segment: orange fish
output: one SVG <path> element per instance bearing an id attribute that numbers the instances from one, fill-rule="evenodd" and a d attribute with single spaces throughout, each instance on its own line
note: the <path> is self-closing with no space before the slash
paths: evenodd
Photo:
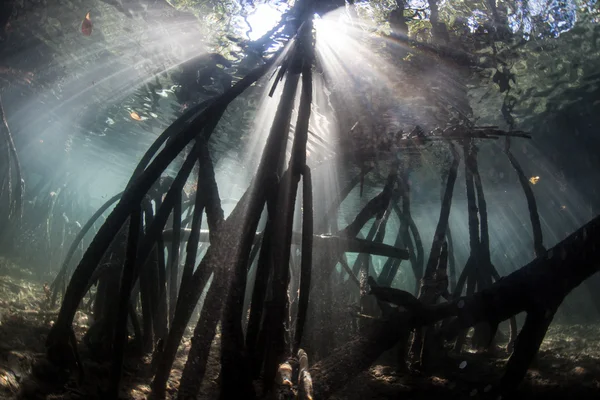
<path id="1" fill-rule="evenodd" d="M 90 18 L 90 13 L 88 12 L 85 17 L 82 23 L 81 27 L 81 31 L 84 36 L 90 36 L 92 32 L 92 28 L 93 26 L 92 22 Z"/>
<path id="2" fill-rule="evenodd" d="M 137 121 L 141 121 L 143 119 L 134 111 L 133 110 L 130 114 L 130 117 L 133 119 Z"/>

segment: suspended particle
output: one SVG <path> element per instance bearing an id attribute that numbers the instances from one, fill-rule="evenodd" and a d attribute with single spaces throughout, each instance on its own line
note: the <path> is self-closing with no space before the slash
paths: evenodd
<path id="1" fill-rule="evenodd" d="M 81 29 L 82 34 L 85 36 L 90 36 L 92 32 L 93 26 L 91 19 L 89 11 L 82 22 Z"/>
<path id="2" fill-rule="evenodd" d="M 484 388 L 484 392 L 487 393 L 491 391 L 492 387 L 492 386 L 493 385 L 489 384 Z"/>
<path id="3" fill-rule="evenodd" d="M 458 301 L 457 306 L 460 310 L 461 309 L 463 308 L 465 304 L 464 299 L 463 301 L 462 299 Z"/>
<path id="4" fill-rule="evenodd" d="M 280 364 L 278 368 L 277 375 L 277 381 L 280 385 L 293 386 L 292 381 L 291 383 L 292 375 L 292 369 L 291 365 L 287 362 L 283 362 L 285 363 Z"/>
<path id="5" fill-rule="evenodd" d="M 477 393 L 478 392 L 477 389 L 473 389 L 470 394 L 471 397 L 475 396 Z"/>
<path id="6" fill-rule="evenodd" d="M 462 361 L 459 365 L 460 370 L 461 369 L 463 369 L 467 366 L 467 362 L 466 361 Z"/>
<path id="7" fill-rule="evenodd" d="M 529 179 L 529 182 L 534 185 L 537 184 L 540 179 L 540 177 L 538 176 L 534 176 Z"/>

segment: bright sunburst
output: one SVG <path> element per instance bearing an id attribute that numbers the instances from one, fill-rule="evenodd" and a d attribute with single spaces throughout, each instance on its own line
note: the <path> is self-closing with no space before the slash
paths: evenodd
<path id="1" fill-rule="evenodd" d="M 246 21 L 250 28 L 247 32 L 248 38 L 253 41 L 259 39 L 264 35 L 278 23 L 282 15 L 283 10 L 267 3 L 263 3 L 256 6 L 254 11 L 246 17 Z"/>

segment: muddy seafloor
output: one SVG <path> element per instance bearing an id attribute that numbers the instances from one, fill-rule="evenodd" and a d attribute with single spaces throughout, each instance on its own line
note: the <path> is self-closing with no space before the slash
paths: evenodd
<path id="1" fill-rule="evenodd" d="M 52 375 L 52 368 L 44 362 L 45 337 L 56 313 L 48 308 L 49 293 L 42 282 L 36 282 L 32 274 L 3 262 L 0 266 L 0 399 L 100 399 L 108 383 L 110 366 L 99 364 L 89 360 L 85 346 L 79 346 L 84 362 L 86 375 L 83 384 L 78 385 L 76 372 L 65 385 L 57 384 L 47 377 Z M 398 372 L 394 351 L 387 352 L 369 369 L 350 381 L 348 385 L 331 398 L 336 400 L 431 399 L 473 399 L 482 398 L 498 400 L 494 385 L 498 382 L 508 355 L 501 350 L 492 358 L 469 352 L 446 357 L 439 372 L 428 376 Z M 600 323 L 584 325 L 567 325 L 555 324 L 550 328 L 536 361 L 530 368 L 517 396 L 510 398 L 537 399 L 600 399 Z M 139 362 L 126 361 L 121 396 L 125 399 L 146 399 L 150 392 L 149 357 Z M 207 367 L 207 374 L 198 399 L 215 399 L 218 395 L 218 342 L 214 341 Z M 189 331 L 180 349 L 168 384 L 168 398 L 175 394 L 189 345 Z M 77 335 L 80 340 L 88 326 L 88 315 L 78 311 L 74 326 Z"/>

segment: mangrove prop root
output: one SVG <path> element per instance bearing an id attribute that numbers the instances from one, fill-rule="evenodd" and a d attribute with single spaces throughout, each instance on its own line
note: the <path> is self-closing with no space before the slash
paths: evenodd
<path id="1" fill-rule="evenodd" d="M 472 158 L 473 180 L 476 191 L 479 216 L 480 216 L 480 229 L 479 262 L 477 278 L 478 291 L 488 287 L 492 284 L 492 279 L 494 275 L 498 275 L 491 261 L 490 252 L 490 245 L 488 224 L 487 205 L 478 166 L 476 149 L 474 145 Z M 493 341 L 497 331 L 497 325 L 492 325 L 485 323 L 476 327 L 472 341 L 472 347 L 482 349 L 487 347 L 494 346 Z"/>
<path id="2" fill-rule="evenodd" d="M 264 389 L 269 390 L 274 381 L 279 362 L 286 356 L 285 329 L 283 322 L 287 319 L 288 306 L 289 304 L 287 294 L 290 279 L 289 270 L 291 246 L 293 233 L 292 231 L 295 206 L 299 180 L 302 169 L 298 168 L 298 164 L 304 165 L 305 161 L 299 160 L 301 156 L 305 159 L 308 122 L 312 92 L 312 82 L 306 86 L 304 82 L 304 70 L 302 71 L 303 81 L 301 99 L 301 108 L 297 121 L 291 157 L 288 168 L 284 174 L 278 187 L 277 208 L 279 212 L 275 215 L 274 224 L 276 234 L 273 239 L 271 255 L 271 262 L 273 266 L 272 292 L 273 298 L 271 306 L 267 308 L 264 329 L 270 344 L 266 349 L 263 379 Z"/>
<path id="3" fill-rule="evenodd" d="M 448 289 L 448 277 L 447 273 L 448 253 L 448 244 L 444 242 L 442 246 L 441 252 L 436 269 L 433 273 L 426 276 L 422 281 L 418 299 L 424 306 L 436 304 L 439 298 L 443 296 L 449 298 Z M 435 327 L 429 326 L 422 329 L 416 328 L 409 352 L 410 360 L 414 365 L 418 365 L 423 368 L 429 367 L 433 358 L 432 356 L 433 350 L 430 346 L 434 344 L 433 339 Z"/>
<path id="4" fill-rule="evenodd" d="M 539 308 L 535 310 L 528 311 L 524 325 L 516 340 L 513 354 L 510 357 L 506 366 L 506 371 L 500 382 L 500 389 L 504 395 L 510 395 L 518 386 L 525 376 L 529 366 L 537 353 L 555 313 L 555 308 L 550 307 L 549 309 Z"/>
<path id="5" fill-rule="evenodd" d="M 24 184 L 19 159 L 11 132 L 5 115 L 1 95 L 0 97 L 0 116 L 3 127 L 6 144 L 7 144 L 10 156 L 6 162 L 10 164 L 11 160 L 14 164 L 16 181 L 15 192 L 15 196 L 12 197 L 12 202 L 10 205 L 9 216 L 14 215 L 18 221 L 22 216 Z M 9 185 L 11 180 L 10 178 L 11 170 L 9 166 L 8 171 L 9 176 L 8 181 Z M 13 188 L 9 186 L 9 198 Z"/>
<path id="6" fill-rule="evenodd" d="M 377 322 L 369 334 L 355 339 L 340 348 L 311 368 L 315 398 L 325 399 L 371 365 L 383 352 L 395 344 L 403 330 L 417 327 L 423 324 L 430 324 L 448 317 L 457 316 L 456 322 L 462 330 L 484 321 L 495 322 L 505 320 L 523 311 L 534 313 L 539 311 L 544 318 L 551 317 L 556 308 L 568 293 L 586 279 L 599 270 L 600 265 L 597 261 L 600 254 L 600 246 L 596 246 L 600 238 L 600 216 L 595 218 L 549 250 L 542 256 L 496 282 L 490 287 L 473 295 L 453 300 L 453 302 L 426 307 L 422 306 L 424 313 L 420 315 L 408 312 L 399 312 L 383 321 Z M 529 348 L 543 338 L 542 330 L 537 329 L 534 333 L 526 333 L 534 339 L 523 339 L 522 345 Z M 506 383 L 514 389 L 519 382 L 517 371 L 507 373 Z M 519 356 L 526 362 L 527 354 Z M 516 358 L 513 363 L 522 365 Z M 545 309 L 541 304 L 549 304 Z M 517 377 L 512 379 L 511 374 Z"/>
<path id="7" fill-rule="evenodd" d="M 53 307 L 56 303 L 58 292 L 58 283 L 64 280 L 66 275 L 68 266 L 78 246 L 82 241 L 88 231 L 92 228 L 94 224 L 109 207 L 122 197 L 123 192 L 120 192 L 108 200 L 98 209 L 81 229 L 71 244 L 57 276 L 51 285 L 52 294 L 51 307 Z"/>
<path id="8" fill-rule="evenodd" d="M 360 253 L 368 253 L 368 254 L 404 260 L 409 259 L 410 253 L 408 250 L 382 243 L 374 242 L 368 238 L 367 239 L 353 238 L 328 234 L 326 235 L 313 235 L 313 241 L 317 247 L 321 246 L 338 249 L 343 252 Z M 209 230 L 199 230 L 199 242 L 209 242 Z M 293 232 L 292 239 L 292 244 L 297 245 L 301 245 L 302 234 L 298 232 Z M 168 242 L 173 238 L 173 232 L 170 228 L 163 231 L 164 240 Z M 262 232 L 255 234 L 255 244 L 262 237 L 263 243 L 267 235 L 267 228 Z M 189 240 L 190 229 L 182 229 L 182 240 Z"/>
<path id="9" fill-rule="evenodd" d="M 111 374 L 109 388 L 109 398 L 118 398 L 119 387 L 123 365 L 124 349 L 127 342 L 127 318 L 129 310 L 131 291 L 135 274 L 136 256 L 141 224 L 141 210 L 138 206 L 130 216 L 128 237 L 125 262 L 121 277 L 117 318 L 114 334 L 113 351 Z"/>
<path id="10" fill-rule="evenodd" d="M 368 259 L 368 255 L 363 253 L 358 256 L 353 264 L 352 271 L 354 275 L 359 276 L 362 267 L 364 263 L 369 261 Z M 379 221 L 375 220 L 373 222 L 365 240 L 370 243 L 374 243 L 373 240 L 376 235 L 379 225 Z"/>
<path id="11" fill-rule="evenodd" d="M 81 360 L 77 346 L 77 342 L 75 334 L 73 329 L 69 329 L 69 341 L 73 354 L 74 359 L 78 368 L 79 377 L 78 378 L 79 384 L 81 384 L 85 377 L 84 371 L 83 364 Z"/>
<path id="12" fill-rule="evenodd" d="M 167 316 L 166 285 L 166 273 L 165 250 L 164 244 L 161 238 L 159 236 L 154 248 L 154 255 L 157 259 L 157 265 L 158 269 L 157 273 L 158 277 L 158 297 L 157 314 L 153 317 L 156 322 L 154 327 L 155 333 L 157 339 L 164 339 L 167 332 L 167 322 L 168 316 Z"/>
<path id="13" fill-rule="evenodd" d="M 343 257 L 340 257 L 339 261 L 342 267 L 346 272 L 349 276 L 349 280 L 355 283 L 360 290 L 360 282 L 348 264 L 346 258 L 342 256 Z"/>
<path id="14" fill-rule="evenodd" d="M 418 292 L 419 283 L 423 275 L 424 259 L 424 251 L 419 232 L 411 216 L 410 188 L 409 173 L 408 166 L 405 165 L 398 176 L 398 182 L 402 203 L 402 210 L 398 204 L 393 204 L 394 211 L 397 215 L 400 222 L 399 231 L 395 246 L 403 245 L 408 250 L 410 263 L 413 273 L 415 277 L 416 293 Z M 388 259 L 382 270 L 381 280 L 380 284 L 384 286 L 390 286 L 396 275 L 400 265 L 400 261 L 396 260 Z"/>
<path id="15" fill-rule="evenodd" d="M 385 286 L 390 286 L 394 279 L 400 264 L 396 259 L 388 258 L 385 263 L 377 280 L 378 284 Z M 409 243 L 404 243 L 403 237 L 404 232 L 403 217 L 398 205 L 396 201 L 392 206 L 396 213 L 400 221 L 398 233 L 395 240 L 394 246 L 398 247 L 404 244 L 409 252 L 409 260 L 411 260 L 411 265 L 415 265 L 412 262 L 415 257 L 414 253 L 411 249 L 412 241 Z"/>
<path id="16" fill-rule="evenodd" d="M 246 213 L 242 221 L 239 239 L 237 259 L 234 263 L 222 322 L 221 383 L 221 398 L 248 398 L 254 396 L 246 359 L 241 322 L 242 318 L 244 294 L 246 289 L 247 263 L 257 226 L 270 189 L 267 184 L 273 174 L 283 171 L 294 101 L 300 76 L 305 74 L 305 65 L 312 66 L 312 61 L 307 56 L 311 41 L 312 23 L 308 20 L 301 25 L 295 44 L 286 64 L 287 73 L 282 93 L 256 175 L 250 187 L 251 192 Z M 272 360 L 283 351 L 283 326 L 273 325 L 268 322 L 282 324 L 285 320 L 285 314 L 287 307 L 287 286 L 289 282 L 289 261 L 292 232 L 293 214 L 300 170 L 296 166 L 306 164 L 298 159 L 299 148 L 303 146 L 302 157 L 306 156 L 306 141 L 310 111 L 310 97 L 306 103 L 306 93 L 312 93 L 312 83 L 307 86 L 303 83 L 300 106 L 289 168 L 283 175 L 277 190 L 277 205 L 278 209 L 273 222 L 276 234 L 271 244 L 270 261 L 274 267 L 272 295 L 279 300 L 266 313 L 264 326 L 270 334 L 270 345 L 265 354 L 266 362 L 263 382 L 271 384 L 275 376 L 278 362 Z M 242 362 L 238 359 L 242 353 Z"/>
<path id="17" fill-rule="evenodd" d="M 253 378 L 258 378 L 262 365 L 264 352 L 259 347 L 259 338 L 261 334 L 261 323 L 263 315 L 267 287 L 269 275 L 271 270 L 269 260 L 269 256 L 272 237 L 273 223 L 272 217 L 275 214 L 269 213 L 260 248 L 259 255 L 252 294 L 250 312 L 247 329 L 246 340 L 246 344 L 251 362 L 253 374 Z"/>
<path id="18" fill-rule="evenodd" d="M 338 210 L 341 204 L 350 193 L 356 186 L 361 181 L 362 171 L 352 179 L 344 188 L 340 193 L 338 197 L 329 208 L 326 213 L 319 227 L 318 228 L 318 232 L 324 232 L 328 231 L 330 223 L 332 218 L 337 215 Z"/>
<path id="19" fill-rule="evenodd" d="M 197 189 L 195 194 L 194 207 L 192 214 L 192 223 L 189 234 L 189 239 L 186 246 L 186 257 L 182 273 L 181 284 L 181 290 L 184 290 L 184 287 L 193 275 L 193 270 L 199 245 L 200 231 L 205 202 L 205 196 L 204 192 L 201 188 L 206 178 L 203 175 L 208 168 L 212 169 L 212 162 L 208 153 L 207 145 L 205 141 L 196 143 L 198 153 L 199 171 L 197 182 Z"/>
<path id="20" fill-rule="evenodd" d="M 209 99 L 204 101 L 199 104 L 192 107 L 187 110 L 175 121 L 163 131 L 147 150 L 136 167 L 127 185 L 127 188 L 134 183 L 135 179 L 137 179 L 145 169 L 163 144 L 171 137 L 189 126 L 195 119 L 199 117 L 203 110 L 209 105 L 212 100 Z"/>
<path id="21" fill-rule="evenodd" d="M 310 168 L 306 166 L 303 173 L 303 208 L 302 231 L 303 234 L 300 285 L 300 293 L 296 329 L 294 340 L 293 353 L 297 353 L 302 343 L 302 338 L 308 307 L 311 276 L 312 264 L 313 210 L 312 185 Z"/>
<path id="22" fill-rule="evenodd" d="M 143 341 L 142 330 L 139 320 L 139 317 L 135 307 L 134 301 L 130 301 L 128 307 L 128 311 L 129 319 L 131 323 L 134 335 L 134 342 L 135 346 L 134 346 L 136 353 L 140 354 L 144 353 L 143 345 L 144 345 Z M 137 296 L 135 294 L 130 297 L 134 300 Z"/>
<path id="23" fill-rule="evenodd" d="M 475 271 L 477 270 L 477 266 L 480 241 L 479 230 L 479 226 L 478 209 L 476 203 L 476 198 L 474 184 L 473 180 L 475 171 L 475 145 L 470 141 L 465 140 L 463 146 L 465 161 L 465 177 L 466 191 L 468 203 L 468 222 L 469 232 L 470 258 L 475 258 Z"/>
<path id="24" fill-rule="evenodd" d="M 480 265 L 481 256 L 480 243 L 480 229 L 474 182 L 474 175 L 476 172 L 476 147 L 472 140 L 463 140 L 463 150 L 465 161 L 465 181 L 467 200 L 470 255 L 463 271 L 464 279 L 467 285 L 467 295 L 472 295 L 475 291 L 476 284 L 480 269 L 484 267 Z M 463 346 L 467 331 L 462 331 L 458 336 L 455 345 L 455 351 L 460 352 Z M 459 279 L 459 285 L 463 277 L 462 275 Z M 456 293 L 459 297 L 461 292 Z M 460 289 L 462 292 L 462 285 Z"/>
<path id="25" fill-rule="evenodd" d="M 158 284 L 158 262 L 155 251 L 151 251 L 151 257 L 147 262 L 140 273 L 140 297 L 142 308 L 142 315 L 143 333 L 142 348 L 145 353 L 152 351 L 154 340 L 155 328 L 155 317 L 158 313 L 158 299 L 159 295 Z M 150 198 L 148 195 L 142 203 L 142 207 L 144 214 L 145 228 L 151 225 L 154 215 Z"/>
<path id="26" fill-rule="evenodd" d="M 506 347 L 507 352 L 511 353 L 513 352 L 515 343 L 518 336 L 518 330 L 517 326 L 516 317 L 515 316 L 511 316 L 509 320 L 509 330 L 510 328 L 509 340 Z"/>
<path id="27" fill-rule="evenodd" d="M 423 307 L 423 304 L 416 298 L 408 292 L 398 289 L 388 287 L 378 286 L 373 277 L 368 277 L 368 283 L 370 287 L 370 291 L 369 294 L 375 295 L 378 300 L 391 303 L 411 310 L 417 314 Z"/>
<path id="28" fill-rule="evenodd" d="M 168 282 L 169 286 L 169 322 L 172 322 L 175 310 L 177 298 L 179 269 L 180 249 L 180 243 L 182 204 L 182 192 L 178 191 L 175 196 L 173 210 L 172 214 L 173 218 L 173 223 L 174 237 L 171 246 L 169 257 L 170 258 L 168 267 L 169 273 L 169 278 Z"/>
<path id="29" fill-rule="evenodd" d="M 365 207 L 361 210 L 353 222 L 346 227 L 342 232 L 342 236 L 356 237 L 366 222 L 370 220 L 374 216 L 380 219 L 390 203 L 394 184 L 396 177 L 396 172 L 392 171 L 389 175 L 385 186 L 381 193 L 369 201 Z"/>
<path id="30" fill-rule="evenodd" d="M 434 236 L 428 262 L 425 271 L 425 278 L 431 278 L 439 263 L 443 245 L 447 233 L 449 217 L 451 209 L 453 192 L 457 176 L 459 160 L 459 156 L 453 144 L 449 143 L 453 156 L 453 160 L 448 174 L 446 186 L 444 193 L 440 214 Z"/>
<path id="31" fill-rule="evenodd" d="M 227 280 L 222 267 L 216 266 L 215 273 L 204 302 L 204 306 L 199 320 L 195 327 L 191 341 L 191 345 L 187 360 L 181 378 L 177 399 L 182 400 L 193 399 L 197 398 L 199 390 L 207 368 L 207 363 L 211 345 L 215 336 L 219 319 L 221 318 L 223 301 L 222 295 L 222 291 L 226 290 L 226 284 Z"/>
<path id="32" fill-rule="evenodd" d="M 200 319 L 195 328 L 187 361 L 183 371 L 178 399 L 196 398 L 205 373 L 210 346 L 214 338 L 219 320 L 224 320 L 224 309 L 223 294 L 231 284 L 231 275 L 234 268 L 242 268 L 245 272 L 247 259 L 240 266 L 239 247 L 244 246 L 249 251 L 249 246 L 252 242 L 251 230 L 240 229 L 242 218 L 246 219 L 250 201 L 250 193 L 246 191 L 239 203 L 217 231 L 215 243 L 211 245 L 193 277 L 195 278 L 200 268 L 214 271 L 214 276 L 207 293 Z M 184 323 L 178 333 L 179 339 L 171 343 L 170 364 L 174 358 L 176 349 L 185 328 Z M 185 310 L 187 321 L 194 307 L 189 308 L 190 299 L 184 298 L 177 304 Z M 249 368 L 247 354 L 237 354 L 237 361 L 244 364 L 239 367 L 242 373 Z M 192 285 L 185 295 L 194 297 L 193 305 L 198 301 L 200 290 Z M 243 386 L 237 390 L 248 394 L 247 399 L 253 398 L 252 388 Z M 171 366 L 163 371 L 166 375 L 160 377 L 164 392 L 164 386 Z M 250 384 L 250 375 L 244 378 L 244 381 L 234 383 L 241 386 Z M 222 341 L 221 346 L 232 346 L 232 341 L 226 342 Z M 221 350 L 226 354 L 231 348 Z M 233 340 L 243 340 L 243 337 L 237 337 Z M 154 384 L 158 383 L 156 375 Z M 241 237 L 245 236 L 247 243 Z"/>
<path id="33" fill-rule="evenodd" d="M 372 217 L 377 216 L 380 220 L 390 204 L 393 192 L 393 187 L 396 180 L 396 173 L 394 169 L 388 176 L 386 184 L 381 193 L 376 196 L 365 205 L 353 222 L 339 232 L 340 238 L 331 237 L 331 240 L 340 240 L 338 247 L 331 245 L 321 247 L 315 239 L 315 248 L 319 250 L 316 255 L 315 265 L 325 265 L 321 268 L 316 268 L 314 272 L 316 273 L 313 286 L 311 292 L 323 297 L 322 302 L 323 306 L 315 309 L 309 316 L 310 326 L 310 343 L 303 345 L 309 348 L 314 357 L 318 358 L 327 353 L 327 348 L 333 341 L 333 330 L 327 328 L 327 321 L 331 319 L 332 307 L 332 302 L 326 299 L 333 296 L 332 291 L 327 288 L 331 283 L 330 274 L 339 259 L 341 249 L 350 250 L 346 247 L 341 246 L 343 238 L 346 238 L 348 244 L 361 243 L 365 245 L 360 251 L 376 254 L 365 246 L 387 246 L 381 243 L 375 243 L 370 240 L 358 239 L 354 237 Z M 396 258 L 408 259 L 409 255 L 407 251 L 402 249 L 397 249 L 392 246 L 387 247 L 397 251 Z M 371 230 L 374 237 L 379 220 L 375 220 Z M 378 253 L 385 256 L 391 256 L 391 254 Z M 355 275 L 359 271 L 352 271 Z M 319 237 L 325 238 L 326 234 Z"/>
<path id="34" fill-rule="evenodd" d="M 359 287 L 360 298 L 359 300 L 362 314 L 371 314 L 375 312 L 375 305 L 371 298 L 367 297 L 368 287 L 368 278 L 370 267 L 372 263 L 371 256 L 368 254 L 362 254 L 364 257 L 361 267 L 360 265 L 359 275 L 360 289 Z M 379 226 L 374 239 L 374 243 L 382 243 L 385 237 L 387 222 L 391 213 L 391 205 L 397 198 L 397 196 L 391 196 L 393 197 L 381 221 L 377 221 Z M 359 319 L 359 329 L 363 329 L 365 325 Z"/>
<path id="35" fill-rule="evenodd" d="M 201 188 L 206 194 L 205 203 L 205 210 L 207 218 L 207 222 L 209 229 L 209 240 L 211 243 L 215 241 L 216 234 L 224 220 L 224 212 L 221 206 L 221 202 L 212 162 L 207 146 L 203 146 L 199 145 L 199 157 L 203 171 L 201 172 L 203 179 Z M 215 119 L 211 129 L 215 129 L 220 118 L 220 117 Z"/>
<path id="36" fill-rule="evenodd" d="M 145 236 L 138 256 L 140 265 L 143 265 L 151 251 L 154 243 L 158 241 L 171 211 L 175 209 L 173 223 L 177 225 L 177 229 L 173 229 L 173 237 L 172 242 L 181 240 L 181 215 L 178 223 L 175 214 L 181 213 L 182 190 L 192 170 L 195 163 L 199 156 L 198 148 L 202 146 L 203 138 L 198 138 L 195 143 L 193 150 L 187 156 L 181 168 L 170 186 L 164 199 L 159 206 L 155 217 L 147 231 Z M 204 131 L 204 136 L 210 136 L 214 130 L 222 114 L 222 113 L 215 115 L 208 121 Z M 176 246 L 172 243 L 170 261 L 178 263 L 178 256 L 176 260 L 173 257 L 177 256 L 179 243 Z M 176 303 L 176 298 L 171 300 Z M 176 282 L 177 277 L 173 276 Z"/>
<path id="37" fill-rule="evenodd" d="M 446 241 L 448 245 L 448 268 L 449 284 L 448 289 L 450 293 L 453 293 L 454 289 L 456 286 L 456 264 L 454 254 L 453 240 L 451 230 L 449 226 L 446 235 Z"/>
<path id="38" fill-rule="evenodd" d="M 226 303 L 222 336 L 222 365 L 221 398 L 248 397 L 252 389 L 245 361 L 240 362 L 239 356 L 244 350 L 243 334 L 241 324 L 247 273 L 247 261 L 260 216 L 270 189 L 265 185 L 272 175 L 280 168 L 285 160 L 282 157 L 289 133 L 289 126 L 293 107 L 293 103 L 299 79 L 299 73 L 288 73 L 284 86 L 282 95 L 256 176 L 250 188 L 252 193 L 248 207 L 248 213 L 242 222 L 244 235 L 240 247 L 239 260 L 235 265 Z M 289 169 L 283 176 L 278 186 L 277 205 L 278 211 L 274 216 L 273 222 L 274 232 L 278 233 L 272 238 L 269 261 L 272 265 L 289 271 L 289 248 L 287 257 L 281 253 L 291 239 L 291 233 L 286 228 L 288 221 L 293 219 L 293 213 L 287 213 L 286 195 L 282 192 L 290 191 L 291 175 Z M 266 308 L 264 328 L 268 328 L 269 314 L 275 311 L 271 308 Z M 271 343 L 270 349 L 276 344 Z"/>
<path id="39" fill-rule="evenodd" d="M 181 168 L 172 182 L 167 192 L 163 201 L 157 207 L 157 212 L 150 225 L 146 228 L 146 232 L 139 246 L 137 257 L 137 265 L 135 269 L 135 274 L 133 278 L 135 283 L 138 277 L 138 273 L 146 273 L 144 267 L 148 265 L 148 261 L 154 247 L 159 241 L 161 234 L 171 212 L 175 208 L 178 201 L 181 202 L 181 192 L 192 170 L 197 157 L 196 152 L 191 152 L 186 158 Z M 171 267 L 178 268 L 178 258 L 174 259 L 174 250 L 178 249 L 179 243 L 173 241 L 170 254 L 169 266 L 165 272 L 165 279 L 167 279 L 166 272 L 173 272 Z M 172 304 L 176 302 L 177 277 L 171 275 L 167 281 L 167 285 L 170 290 L 175 284 L 175 299 L 170 298 Z M 160 297 L 164 291 L 165 301 L 167 293 L 164 287 L 160 285 L 159 292 Z M 174 222 L 176 219 L 176 215 L 174 215 Z M 172 262 L 176 262 L 175 266 Z M 174 274 L 177 275 L 177 270 Z M 168 294 L 173 295 L 173 293 Z"/>
<path id="40" fill-rule="evenodd" d="M 417 280 L 422 276 L 424 267 L 424 258 L 425 254 L 421 238 L 417 227 L 412 217 L 409 215 L 408 219 L 408 223 L 411 235 L 414 241 L 414 249 L 416 253 L 416 260 L 415 258 L 416 266 L 414 269 L 416 272 L 415 277 Z M 408 238 L 408 234 L 406 234 L 405 238 Z"/>
<path id="41" fill-rule="evenodd" d="M 388 209 L 390 204 L 394 202 L 393 190 L 394 180 L 397 175 L 394 169 L 389 175 L 385 186 L 381 193 L 370 201 L 367 204 L 359 213 L 353 222 L 343 231 L 343 236 L 354 238 L 371 217 L 377 216 L 368 233 L 366 240 L 362 241 L 374 246 L 382 244 L 383 238 L 377 241 L 379 232 L 385 233 L 385 222 L 389 215 Z M 359 278 L 361 298 L 366 292 L 366 279 L 368 267 L 371 262 L 369 252 L 365 251 L 358 251 L 361 253 L 356 259 L 352 269 L 352 273 Z"/>
<path id="42" fill-rule="evenodd" d="M 405 329 L 408 318 L 399 316 L 383 321 L 374 321 L 369 330 L 331 353 L 328 357 L 315 364 L 310 370 L 313 386 L 313 398 L 318 399 L 326 399 L 338 390 L 346 386 L 353 378 L 357 374 L 368 369 L 384 351 L 393 347 L 398 340 L 398 333 Z"/>
<path id="43" fill-rule="evenodd" d="M 157 369 L 152 385 L 152 395 L 163 399 L 169 374 L 186 327 L 203 290 L 215 268 L 221 260 L 217 258 L 223 250 L 218 250 L 219 246 L 224 247 L 232 244 L 224 238 L 222 243 L 217 236 L 215 244 L 210 246 L 202 260 L 188 282 L 182 284 L 177 301 L 175 312 L 171 326 L 164 344 L 163 351 L 157 354 L 158 361 L 156 361 Z M 216 183 L 212 163 L 208 157 L 201 157 L 202 167 L 202 184 L 198 189 L 202 191 L 206 197 L 219 199 L 218 189 Z M 232 212 L 230 218 L 237 216 L 242 212 L 247 195 L 245 194 Z M 233 230 L 236 226 L 231 222 L 223 230 Z M 213 283 L 209 289 L 221 282 L 216 283 L 217 276 L 215 271 Z M 219 233 L 221 224 L 213 228 Z M 208 314 L 203 310 L 202 314 L 209 318 Z M 204 144 L 196 142 L 201 147 Z M 208 350 L 204 356 L 208 357 Z M 219 219 L 211 216 L 215 220 Z M 206 299 L 204 304 L 208 304 Z M 205 329 L 210 330 L 210 326 Z M 212 338 L 207 340 L 212 341 Z"/>
<path id="44" fill-rule="evenodd" d="M 545 253 L 545 248 L 543 244 L 543 237 L 540 220 L 537 208 L 537 204 L 531 187 L 525 174 L 518 161 L 510 150 L 510 137 L 506 137 L 505 152 L 511 164 L 515 170 L 526 197 L 530 216 L 534 241 L 534 251 L 536 256 L 540 256 Z"/>
<path id="45" fill-rule="evenodd" d="M 179 294 L 175 314 L 167 336 L 164 342 L 162 352 L 157 353 L 156 371 L 152 385 L 152 395 L 157 398 L 164 398 L 165 394 L 166 384 L 183 334 L 196 305 L 200 298 L 201 294 L 213 271 L 213 254 L 215 250 L 211 246 L 193 274 L 188 284 L 182 287 Z M 202 376 L 196 377 L 201 380 Z M 206 353 L 208 356 L 208 349 Z"/>
<path id="46" fill-rule="evenodd" d="M 408 166 L 408 161 L 405 160 L 405 164 L 402 169 L 402 171 L 398 178 L 398 183 L 402 190 L 401 196 L 402 202 L 402 213 L 399 217 L 401 222 L 400 227 L 401 241 L 405 243 L 404 246 L 411 251 L 410 260 L 411 267 L 415 278 L 415 293 L 418 293 L 418 286 L 424 272 L 424 253 L 422 244 L 418 230 L 411 216 L 411 190 Z M 392 278 L 391 284 L 399 267 L 399 262 L 394 262 L 394 267 L 388 279 Z"/>
<path id="47" fill-rule="evenodd" d="M 254 285 L 252 292 L 250 312 L 247 329 L 246 340 L 246 347 L 248 351 L 254 378 L 258 378 L 262 368 L 265 344 L 264 337 L 264 331 L 261 327 L 263 317 L 266 294 L 266 289 L 271 271 L 270 256 L 274 225 L 274 217 L 276 214 L 277 189 L 279 184 L 279 180 L 276 174 L 270 176 L 271 182 L 270 187 L 272 188 L 267 194 L 267 221 L 262 236 L 259 257 L 257 264 L 255 276 Z"/>
<path id="48" fill-rule="evenodd" d="M 139 176 L 125 191 L 121 199 L 115 208 L 110 214 L 90 244 L 78 266 L 75 270 L 67 288 L 62 306 L 56 322 L 48 334 L 46 343 L 48 348 L 53 346 L 66 347 L 65 332 L 71 324 L 76 311 L 83 296 L 89 280 L 99 261 L 117 232 L 131 213 L 132 208 L 136 207 L 150 188 L 177 155 L 198 133 L 213 116 L 221 112 L 240 94 L 268 71 L 275 60 L 271 59 L 268 63 L 254 70 L 228 90 L 222 95 L 218 97 L 184 129 L 175 134 L 172 139 Z"/>
<path id="49" fill-rule="evenodd" d="M 402 249 L 382 243 L 370 242 L 369 240 L 354 238 L 348 238 L 323 235 L 315 236 L 315 241 L 322 243 L 328 244 L 333 247 L 334 245 L 346 252 L 365 253 L 404 260 L 409 259 L 409 253 L 406 249 Z"/>
<path id="50" fill-rule="evenodd" d="M 478 205 L 481 218 L 481 230 L 480 257 L 481 269 L 479 272 L 479 280 L 478 285 L 480 290 L 491 285 L 492 278 L 497 281 L 501 278 L 490 260 L 490 249 L 487 214 L 487 206 L 480 176 L 478 170 L 476 157 L 473 161 L 474 175 L 474 181 L 477 192 Z M 521 184 L 525 184 L 525 191 L 530 208 L 530 212 L 534 234 L 534 251 L 537 257 L 544 253 L 545 249 L 542 244 L 541 228 L 539 225 L 539 218 L 533 194 L 520 167 L 512 155 L 509 150 L 510 138 L 507 136 L 507 144 L 506 150 L 515 168 L 520 175 Z M 476 333 L 473 338 L 473 342 L 475 346 L 484 347 L 488 344 L 493 344 L 493 340 L 497 329 L 497 325 L 492 324 L 489 337 Z M 506 349 L 511 353 L 516 336 L 517 327 L 515 316 L 510 317 L 510 329 L 511 335 Z M 484 326 L 479 329 L 485 333 L 488 329 Z M 534 220 L 537 220 L 538 233 Z"/>

